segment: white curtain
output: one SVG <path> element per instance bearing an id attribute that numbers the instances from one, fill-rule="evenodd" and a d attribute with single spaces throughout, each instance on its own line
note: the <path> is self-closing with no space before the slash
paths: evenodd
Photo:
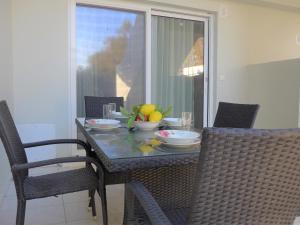
<path id="1" fill-rule="evenodd" d="M 198 76 L 199 74 L 188 73 L 184 72 L 198 65 L 200 60 L 195 58 L 204 56 L 195 55 L 202 50 L 195 52 L 196 42 L 199 38 L 199 33 L 195 32 L 195 29 L 199 29 L 194 25 L 201 22 L 158 16 L 152 16 L 152 86 L 152 102 L 162 105 L 164 107 L 173 106 L 173 116 L 179 117 L 181 116 L 181 112 L 186 111 L 194 112 L 194 84 L 195 76 Z"/>

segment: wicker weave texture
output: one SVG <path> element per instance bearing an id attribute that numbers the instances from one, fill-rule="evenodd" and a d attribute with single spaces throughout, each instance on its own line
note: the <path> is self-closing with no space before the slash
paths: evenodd
<path id="1" fill-rule="evenodd" d="M 124 105 L 124 98 L 122 97 L 103 97 L 89 96 L 85 96 L 85 113 L 87 118 L 102 118 L 103 116 L 103 106 L 104 104 L 115 103 L 116 105 L 116 110 L 119 111 L 120 111 L 120 107 Z"/>
<path id="2" fill-rule="evenodd" d="M 191 164 L 187 165 L 183 165 L 160 167 L 144 170 L 135 170 L 131 172 L 130 177 L 131 180 L 138 181 L 142 183 L 152 195 L 159 205 L 164 211 L 168 217 L 170 217 L 177 221 L 185 222 L 187 218 L 186 216 L 189 210 L 191 203 L 191 199 L 195 178 L 197 164 Z M 142 207 L 132 194 L 130 190 L 126 187 L 126 192 L 125 219 L 124 224 L 132 225 L 139 224 L 149 224 Z"/>
<path id="3" fill-rule="evenodd" d="M 86 151 L 88 156 L 90 155 L 91 150 L 89 145 L 79 140 L 69 139 L 64 139 L 36 142 L 23 145 L 20 138 L 8 107 L 5 101 L 0 101 L 0 136 L 9 159 L 10 164 L 14 180 L 17 196 L 18 205 L 17 210 L 16 225 L 24 225 L 25 221 L 26 201 L 31 199 L 54 196 L 60 194 L 68 193 L 77 191 L 88 190 L 90 194 L 90 204 L 92 207 L 92 215 L 96 215 L 94 196 L 96 189 L 101 197 L 103 217 L 103 224 L 107 225 L 106 191 L 105 192 L 103 172 L 102 168 L 98 161 L 93 158 L 89 157 L 68 157 L 52 159 L 28 163 L 24 147 L 27 148 L 55 144 L 80 144 Z M 28 177 L 28 169 L 60 163 L 70 163 L 72 162 L 85 162 L 86 166 L 81 169 L 43 175 L 42 176 Z M 95 171 L 91 165 L 92 164 L 96 165 L 97 171 Z"/>
<path id="4" fill-rule="evenodd" d="M 248 225 L 291 225 L 300 206 L 300 130 L 257 130 L 235 129 L 209 129 L 204 131 L 203 136 L 195 193 L 193 197 L 193 205 L 188 224 L 193 225 L 208 225 L 213 224 L 228 225 Z"/>
<path id="5" fill-rule="evenodd" d="M 31 199 L 40 198 L 73 192 L 84 190 L 95 190 L 99 187 L 99 182 L 96 174 L 92 168 L 87 167 L 80 169 L 57 173 L 51 174 L 32 177 L 27 177 L 24 182 L 24 193 L 27 200 Z"/>
<path id="6" fill-rule="evenodd" d="M 7 103 L 5 101 L 1 101 L 0 104 L 0 136 L 4 146 L 11 165 L 12 165 L 16 163 L 27 163 L 27 159 L 25 151 L 15 125 L 12 117 L 8 109 Z M 27 172 L 23 172 L 23 173 L 27 175 L 28 174 Z"/>
<path id="7" fill-rule="evenodd" d="M 214 123 L 214 127 L 240 128 L 252 128 L 254 124 L 259 107 L 259 105 L 255 104 L 238 104 L 234 103 L 220 102 L 218 108 L 218 109 Z"/>

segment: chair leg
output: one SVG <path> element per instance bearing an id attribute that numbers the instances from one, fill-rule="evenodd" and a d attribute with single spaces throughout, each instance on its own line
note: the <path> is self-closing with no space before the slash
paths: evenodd
<path id="1" fill-rule="evenodd" d="M 91 208 L 92 206 L 92 198 L 91 200 L 92 196 L 92 192 L 90 189 L 88 195 L 89 193 L 89 200 L 90 198 L 88 208 Z"/>
<path id="2" fill-rule="evenodd" d="M 24 200 L 18 200 L 17 212 L 16 225 L 24 225 L 25 219 L 26 203 L 26 201 Z"/>
<path id="3" fill-rule="evenodd" d="M 90 205 L 89 203 L 90 206 L 91 204 L 92 209 L 92 213 L 93 217 L 96 217 L 96 212 L 95 197 L 95 190 L 91 191 Z"/>
<path id="4" fill-rule="evenodd" d="M 103 193 L 100 195 L 101 199 L 102 208 L 103 224 L 104 225 L 108 225 L 108 219 L 107 204 L 106 192 L 106 188 L 104 186 L 103 190 Z"/>

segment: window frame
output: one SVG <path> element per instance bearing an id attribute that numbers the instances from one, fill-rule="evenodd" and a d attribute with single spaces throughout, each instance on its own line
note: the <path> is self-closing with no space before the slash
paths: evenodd
<path id="1" fill-rule="evenodd" d="M 204 42 L 204 98 L 203 105 L 204 103 L 203 121 L 204 127 L 211 126 L 216 104 L 214 84 L 215 82 L 214 74 L 215 66 L 213 62 L 214 56 L 214 15 L 203 11 L 192 9 L 181 9 L 171 6 L 161 6 L 146 4 L 135 2 L 127 2 L 115 0 L 114 1 L 100 0 L 70 0 L 68 9 L 69 26 L 68 33 L 69 49 L 68 53 L 69 63 L 69 85 L 68 89 L 69 95 L 69 131 L 70 137 L 76 137 L 76 126 L 74 122 L 77 115 L 76 112 L 76 49 L 76 8 L 77 4 L 116 9 L 122 10 L 135 11 L 145 13 L 145 92 L 145 99 L 146 103 L 151 103 L 151 19 L 152 15 L 160 16 L 164 16 L 184 19 L 200 21 L 204 22 L 205 33 Z"/>

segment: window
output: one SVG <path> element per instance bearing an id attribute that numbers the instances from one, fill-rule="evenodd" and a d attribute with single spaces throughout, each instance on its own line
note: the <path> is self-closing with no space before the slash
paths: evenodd
<path id="1" fill-rule="evenodd" d="M 76 72 L 77 90 L 77 116 L 84 116 L 84 95 L 110 97 L 115 96 L 124 97 L 125 107 L 130 108 L 132 105 L 142 103 L 146 101 L 159 104 L 165 107 L 172 105 L 174 117 L 180 117 L 182 111 L 189 111 L 193 112 L 195 127 L 203 127 L 207 122 L 207 111 L 208 85 L 206 77 L 208 64 L 206 47 L 208 34 L 206 18 L 154 11 L 136 11 L 77 4 L 76 9 L 76 42 L 77 68 Z M 151 52 L 151 57 L 146 57 L 146 52 Z"/>
<path id="2" fill-rule="evenodd" d="M 76 19 L 77 63 L 77 116 L 84 116 L 84 96 L 93 96 L 112 97 L 117 96 L 124 97 L 126 107 L 145 101 L 145 15 L 144 13 L 80 5 L 77 5 Z"/>

